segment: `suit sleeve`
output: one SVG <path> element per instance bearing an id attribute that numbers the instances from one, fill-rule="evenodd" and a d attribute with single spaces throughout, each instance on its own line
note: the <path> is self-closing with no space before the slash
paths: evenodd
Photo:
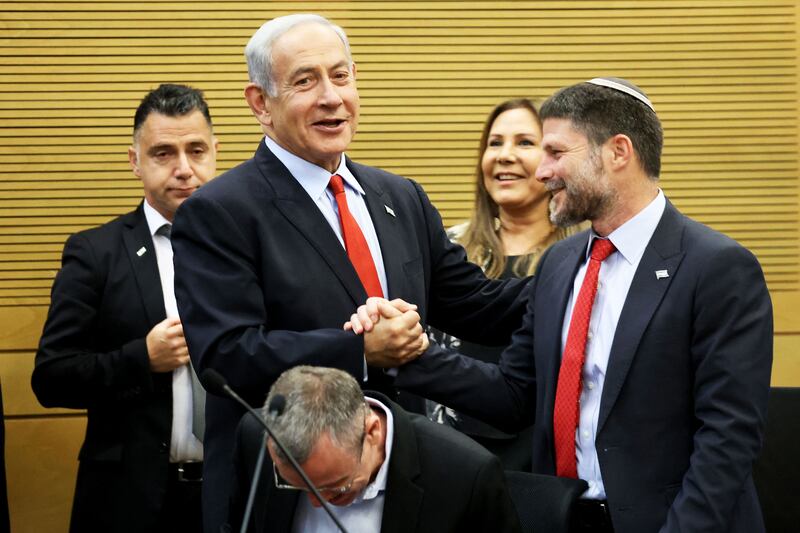
<path id="1" fill-rule="evenodd" d="M 546 262 L 549 250 L 541 258 L 536 274 L 525 289 L 530 296 L 526 302 L 526 310 L 521 325 L 513 334 L 510 345 L 504 350 L 497 364 L 489 363 L 465 356 L 432 343 L 427 351 L 418 359 L 401 367 L 395 380 L 397 387 L 441 403 L 507 431 L 517 431 L 529 425 L 534 419 L 536 391 L 536 371 L 533 353 L 533 339 L 535 301 L 534 297 L 536 284 L 540 278 L 538 273 Z"/>
<path id="2" fill-rule="evenodd" d="M 526 287 L 530 278 L 499 280 L 488 279 L 478 266 L 468 261 L 463 247 L 451 241 L 444 230 L 440 215 L 420 186 L 414 183 L 422 209 L 431 255 L 431 276 L 430 281 L 428 322 L 438 329 L 462 339 L 487 345 L 507 345 L 514 331 L 519 327 L 524 313 L 528 295 Z"/>
<path id="3" fill-rule="evenodd" d="M 225 376 L 233 389 L 254 402 L 261 402 L 269 386 L 284 370 L 302 364 L 335 367 L 347 371 L 361 381 L 364 373 L 363 338 L 338 328 L 297 331 L 275 327 L 281 318 L 267 311 L 260 274 L 260 254 L 265 253 L 253 239 L 245 236 L 232 213 L 215 201 L 201 196 L 193 196 L 182 205 L 175 220 L 172 233 L 175 267 L 175 293 L 191 357 L 200 374 L 206 368 L 212 368 Z M 325 304 L 325 302 L 308 302 L 308 306 Z"/>
<path id="4" fill-rule="evenodd" d="M 761 448 L 771 374 L 773 333 L 772 306 L 760 266 L 750 252 L 740 246 L 732 245 L 706 259 L 705 269 L 698 278 L 693 320 L 692 356 L 695 370 L 694 391 L 694 412 L 698 426 L 693 439 L 694 445 L 689 468 L 683 479 L 681 488 L 669 510 L 662 532 L 697 531 L 728 531 L 734 508 L 751 474 L 752 466 Z"/>
<path id="5" fill-rule="evenodd" d="M 104 294 L 105 273 L 97 260 L 90 240 L 79 233 L 69 238 L 64 249 L 61 269 L 55 279 L 51 293 L 51 304 L 35 360 L 35 366 L 32 377 L 32 388 L 41 404 L 46 407 L 88 408 L 95 404 L 110 400 L 114 401 L 134 398 L 153 387 L 145 338 L 136 338 L 111 349 L 98 348 L 102 334 L 102 304 L 104 297 L 114 297 Z"/>

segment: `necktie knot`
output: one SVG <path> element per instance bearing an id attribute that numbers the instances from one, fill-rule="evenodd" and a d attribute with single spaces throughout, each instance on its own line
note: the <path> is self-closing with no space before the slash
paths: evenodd
<path id="1" fill-rule="evenodd" d="M 603 261 L 617 249 L 610 240 L 597 238 L 593 241 L 592 245 L 591 258 L 598 261 Z"/>
<path id="2" fill-rule="evenodd" d="M 168 239 L 172 238 L 171 237 L 171 224 L 167 223 L 166 223 L 157 229 L 156 234 L 166 237 Z"/>
<path id="3" fill-rule="evenodd" d="M 340 194 L 345 192 L 343 181 L 340 175 L 337 174 L 330 177 L 329 187 L 335 196 L 336 195 Z"/>

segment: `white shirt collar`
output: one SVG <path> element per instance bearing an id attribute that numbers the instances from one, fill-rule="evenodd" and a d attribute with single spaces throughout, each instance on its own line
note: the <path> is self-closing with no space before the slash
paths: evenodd
<path id="1" fill-rule="evenodd" d="M 666 205 L 666 200 L 663 192 L 660 188 L 657 196 L 642 210 L 611 233 L 608 238 L 614 245 L 621 256 L 630 264 L 636 264 L 641 257 L 660 220 Z M 586 257 L 588 258 L 593 240 L 600 237 L 593 230 L 587 246 Z"/>
<path id="2" fill-rule="evenodd" d="M 159 229 L 165 224 L 170 224 L 172 223 L 168 220 L 149 204 L 146 198 L 143 203 L 143 209 L 146 220 L 151 236 L 154 236 Z"/>
<path id="3" fill-rule="evenodd" d="M 286 167 L 292 175 L 306 191 L 312 199 L 318 199 L 325 193 L 332 174 L 328 171 L 284 149 L 269 137 L 265 136 L 264 140 L 267 147 Z M 365 192 L 353 175 L 346 166 L 346 155 L 342 152 L 339 165 L 335 173 L 341 175 L 344 182 L 363 196 Z"/>
<path id="4" fill-rule="evenodd" d="M 361 493 L 353 503 L 358 503 L 362 501 L 373 499 L 386 489 L 388 474 L 388 468 L 390 463 L 393 441 L 393 435 L 394 431 L 393 424 L 393 416 L 391 410 L 385 405 L 374 398 L 366 397 L 366 401 L 371 407 L 382 409 L 386 417 L 385 455 L 383 462 L 374 481 L 365 487 Z"/>

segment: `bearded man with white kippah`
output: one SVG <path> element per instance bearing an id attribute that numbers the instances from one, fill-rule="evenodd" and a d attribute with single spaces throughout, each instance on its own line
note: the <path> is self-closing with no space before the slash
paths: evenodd
<path id="1" fill-rule="evenodd" d="M 771 372 L 773 332 L 772 307 L 761 268 L 754 255 L 735 241 L 681 214 L 665 197 L 658 185 L 663 133 L 652 103 L 640 88 L 619 78 L 597 78 L 558 91 L 542 107 L 544 155 L 535 176 L 552 192 L 551 219 L 560 226 L 590 219 L 593 228 L 552 246 L 541 259 L 532 283 L 525 319 L 498 364 L 489 364 L 430 346 L 419 359 L 400 368 L 394 385 L 423 395 L 513 432 L 535 421 L 533 463 L 535 472 L 584 479 L 590 486 L 573 509 L 571 531 L 632 533 L 701 531 L 751 533 L 765 531 L 751 472 L 761 447 Z M 350 319 L 356 332 L 380 322 L 387 303 L 372 299 Z"/>

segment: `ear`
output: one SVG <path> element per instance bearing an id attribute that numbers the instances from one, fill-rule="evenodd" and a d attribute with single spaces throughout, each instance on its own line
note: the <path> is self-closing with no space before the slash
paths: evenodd
<path id="1" fill-rule="evenodd" d="M 136 150 L 134 146 L 130 146 L 128 149 L 129 162 L 131 166 L 133 172 L 136 176 L 141 178 L 141 173 L 140 169 Z"/>
<path id="2" fill-rule="evenodd" d="M 251 83 L 245 87 L 244 94 L 247 102 L 253 114 L 263 126 L 272 126 L 270 110 L 270 102 L 265 90 L 255 84 Z"/>
<path id="3" fill-rule="evenodd" d="M 357 77 L 357 69 L 356 64 L 354 61 L 352 64 L 352 69 L 351 67 L 353 79 L 356 79 Z"/>
<path id="4" fill-rule="evenodd" d="M 383 430 L 380 417 L 375 412 L 370 409 L 371 413 L 367 416 L 365 432 L 365 437 L 370 443 L 377 444 L 382 442 Z"/>
<path id="5" fill-rule="evenodd" d="M 631 140 L 627 135 L 621 134 L 616 134 L 605 143 L 607 159 L 610 168 L 617 171 L 627 167 L 635 157 L 635 153 Z"/>

